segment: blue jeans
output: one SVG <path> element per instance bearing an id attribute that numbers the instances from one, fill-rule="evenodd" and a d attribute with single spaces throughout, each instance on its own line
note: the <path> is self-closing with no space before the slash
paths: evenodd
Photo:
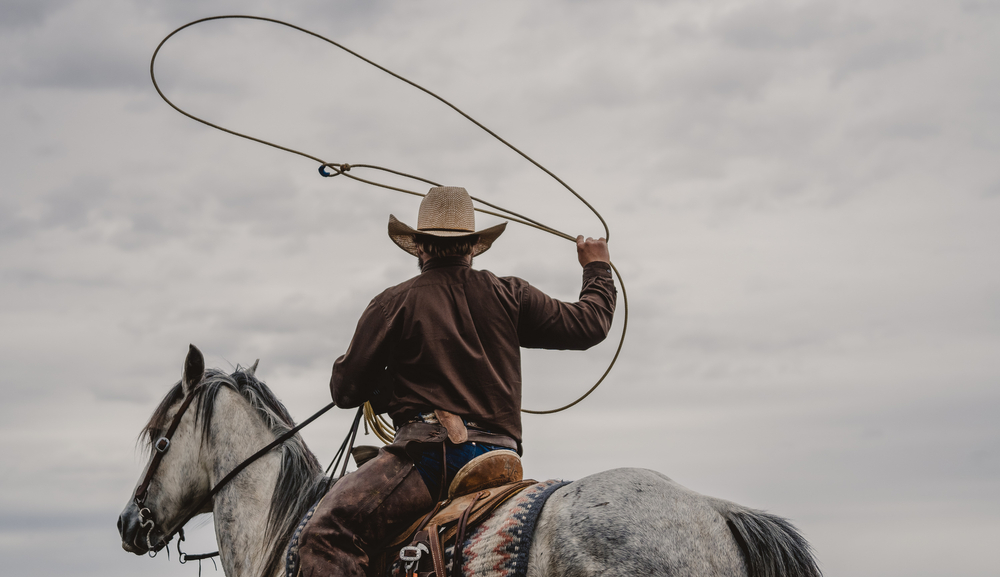
<path id="1" fill-rule="evenodd" d="M 427 447 L 416 461 L 416 468 L 434 499 L 440 500 L 447 496 L 442 491 L 442 449 L 446 452 L 445 459 L 447 467 L 447 476 L 444 487 L 445 491 L 461 468 L 475 457 L 494 450 L 511 450 L 505 447 L 479 442 L 468 442 L 456 445 L 449 441 L 440 445 Z"/>

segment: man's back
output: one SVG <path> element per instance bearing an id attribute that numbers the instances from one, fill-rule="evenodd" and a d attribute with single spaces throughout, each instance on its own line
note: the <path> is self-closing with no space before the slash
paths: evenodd
<path id="1" fill-rule="evenodd" d="M 606 265 L 585 267 L 581 301 L 569 304 L 551 298 L 515 276 L 500 278 L 487 271 L 474 270 L 463 257 L 439 257 L 426 261 L 421 274 L 383 292 L 374 299 L 362 317 L 350 348 L 335 364 L 333 379 L 339 382 L 337 404 L 358 403 L 382 377 L 387 366 L 393 392 L 386 408 L 397 426 L 423 412 L 440 409 L 459 415 L 485 428 L 521 440 L 520 407 L 521 392 L 520 347 L 567 349 L 586 349 L 607 337 L 615 305 L 615 289 Z"/>

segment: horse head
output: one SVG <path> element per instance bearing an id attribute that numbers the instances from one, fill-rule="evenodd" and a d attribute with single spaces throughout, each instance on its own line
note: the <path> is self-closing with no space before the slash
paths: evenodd
<path id="1" fill-rule="evenodd" d="M 146 467 L 117 523 L 124 550 L 137 554 L 154 553 L 162 549 L 189 519 L 199 514 L 213 512 L 219 517 L 239 521 L 217 533 L 223 566 L 228 575 L 274 575 L 281 563 L 283 548 L 299 520 L 328 486 L 321 467 L 298 433 L 293 434 L 294 422 L 284 405 L 255 373 L 257 364 L 228 373 L 215 369 L 205 369 L 203 354 L 191 345 L 184 366 L 182 379 L 174 385 L 157 407 L 140 435 L 150 454 Z"/>
<path id="2" fill-rule="evenodd" d="M 118 527 L 124 549 L 138 555 L 161 550 L 188 519 L 197 514 L 211 511 L 210 503 L 194 509 L 204 502 L 211 489 L 209 470 L 201 464 L 200 452 L 204 444 L 204 430 L 199 425 L 198 410 L 191 408 L 203 391 L 202 383 L 205 379 L 204 357 L 198 349 L 191 344 L 184 366 L 182 379 L 172 387 L 150 418 L 141 435 L 151 455 L 129 502 L 119 516 Z"/>

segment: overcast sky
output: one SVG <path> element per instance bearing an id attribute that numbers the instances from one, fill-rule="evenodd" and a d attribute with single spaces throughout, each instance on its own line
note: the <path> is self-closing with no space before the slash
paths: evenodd
<path id="1" fill-rule="evenodd" d="M 827 575 L 860 577 L 995 576 L 1000 529 L 1000 4 L 991 0 L 490 2 L 0 0 L 0 388 L 0 554 L 6 575 L 195 576 L 197 567 L 122 552 L 114 524 L 144 464 L 134 438 L 179 373 L 189 342 L 198 345 L 215 368 L 260 361 L 259 374 L 300 421 L 327 402 L 329 367 L 346 347 L 359 314 L 374 294 L 417 273 L 413 260 L 385 237 L 388 213 L 414 225 L 418 200 L 340 178 L 320 179 L 313 162 L 210 129 L 178 114 L 160 99 L 149 80 L 149 59 L 160 40 L 176 27 L 201 17 L 235 12 L 280 18 L 323 34 L 444 96 L 557 173 L 600 211 L 610 225 L 612 257 L 627 283 L 631 316 L 624 350 L 615 370 L 593 396 L 565 414 L 525 417 L 525 469 L 530 477 L 573 479 L 620 465 L 656 469 L 694 490 L 789 517 L 812 543 Z M 320 41 L 272 24 L 227 21 L 204 24 L 173 37 L 157 59 L 158 82 L 176 104 L 216 122 L 336 162 L 378 164 L 455 186 L 572 234 L 603 235 L 598 219 L 556 183 L 440 103 Z M 580 286 L 573 244 L 513 224 L 475 267 L 525 278 L 554 296 L 573 300 Z M 612 338 L 587 354 L 547 352 L 525 356 L 525 407 L 544 410 L 568 402 L 590 387 L 613 355 L 624 317 L 620 308 Z M 322 462 L 330 460 L 354 413 L 340 410 L 312 425 L 303 436 Z M 212 528 L 204 521 L 187 537 L 193 551 L 213 550 Z"/>

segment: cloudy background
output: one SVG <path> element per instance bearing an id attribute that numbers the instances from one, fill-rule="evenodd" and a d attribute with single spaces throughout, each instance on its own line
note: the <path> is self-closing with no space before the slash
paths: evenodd
<path id="1" fill-rule="evenodd" d="M 611 253 L 627 284 L 631 314 L 624 352 L 607 382 L 582 405 L 558 416 L 526 416 L 525 471 L 534 478 L 575 478 L 620 465 L 657 469 L 690 488 L 789 517 L 811 541 L 828 576 L 995 576 L 1000 518 L 1000 5 L 992 1 L 807 1 L 425 2 L 1 0 L 0 5 L 0 388 L 0 555 L 6 575 L 195 576 L 197 567 L 123 553 L 114 525 L 143 465 L 134 437 L 153 408 L 178 377 L 188 342 L 200 346 L 212 367 L 261 362 L 259 372 L 300 421 L 328 401 L 327 375 L 371 295 L 416 273 L 413 261 L 384 237 L 388 212 L 413 222 L 418 200 L 339 178 L 321 179 L 314 163 L 212 130 L 179 115 L 158 98 L 148 78 L 149 57 L 166 33 L 195 18 L 236 12 L 282 18 L 325 35 L 443 95 L 559 174 L 603 213 L 611 228 Z M 160 53 L 157 79 L 176 104 L 219 123 L 337 162 L 379 164 L 458 186 L 572 234 L 603 235 L 598 220 L 556 183 L 439 103 L 316 39 L 271 24 L 229 21 L 205 24 L 177 35 Z M 513 225 L 476 267 L 524 277 L 556 297 L 573 300 L 580 285 L 572 243 Z M 619 314 L 611 339 L 589 353 L 532 353 L 525 358 L 525 407 L 543 410 L 570 401 L 589 387 L 610 359 L 624 318 Z M 330 460 L 352 413 L 341 410 L 310 426 L 304 437 L 323 462 Z M 207 518 L 187 537 L 192 551 L 213 550 L 214 538 Z"/>

